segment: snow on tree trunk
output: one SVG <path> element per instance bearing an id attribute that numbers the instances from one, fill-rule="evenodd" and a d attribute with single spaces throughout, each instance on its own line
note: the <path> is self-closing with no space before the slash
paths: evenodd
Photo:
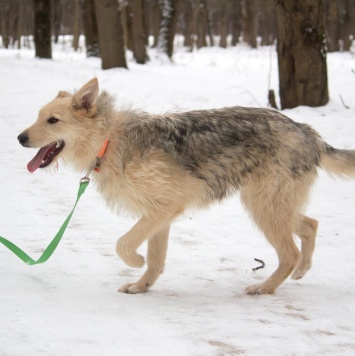
<path id="1" fill-rule="evenodd" d="M 173 53 L 173 44 L 174 38 L 177 21 L 178 7 L 181 0 L 159 0 L 159 4 L 161 8 L 161 18 L 160 27 L 157 45 L 157 52 L 161 54 L 166 54 L 171 60 Z"/>

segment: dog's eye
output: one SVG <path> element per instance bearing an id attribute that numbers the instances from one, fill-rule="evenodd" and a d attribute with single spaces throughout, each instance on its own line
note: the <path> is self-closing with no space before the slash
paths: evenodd
<path id="1" fill-rule="evenodd" d="M 50 124 L 54 124 L 58 122 L 60 120 L 54 117 L 52 117 L 50 118 L 46 121 Z"/>

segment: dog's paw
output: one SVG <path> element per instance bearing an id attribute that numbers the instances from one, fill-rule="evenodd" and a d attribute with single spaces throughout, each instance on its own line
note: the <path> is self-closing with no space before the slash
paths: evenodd
<path id="1" fill-rule="evenodd" d="M 307 272 L 311 267 L 311 265 L 309 265 L 303 268 L 299 267 L 292 273 L 291 278 L 295 280 L 298 280 L 304 277 Z"/>
<path id="2" fill-rule="evenodd" d="M 145 261 L 144 257 L 138 254 L 137 252 L 133 251 L 133 252 L 128 249 L 124 240 L 119 240 L 117 244 L 116 249 L 117 253 L 122 260 L 129 266 L 131 267 L 140 268 L 144 266 L 145 262 Z"/>
<path id="3" fill-rule="evenodd" d="M 143 293 L 147 291 L 148 287 L 147 285 L 136 283 L 127 283 L 129 284 L 125 284 L 119 287 L 118 292 L 122 293 L 133 294 Z"/>
<path id="4" fill-rule="evenodd" d="M 120 256 L 127 265 L 131 267 L 140 268 L 144 266 L 145 262 L 145 261 L 144 257 L 135 252 L 134 252 L 129 255 L 121 256 Z"/>
<path id="5" fill-rule="evenodd" d="M 248 294 L 253 295 L 269 294 L 273 294 L 275 290 L 272 288 L 266 283 L 260 283 L 262 284 L 257 284 L 251 285 L 245 288 L 245 290 Z"/>

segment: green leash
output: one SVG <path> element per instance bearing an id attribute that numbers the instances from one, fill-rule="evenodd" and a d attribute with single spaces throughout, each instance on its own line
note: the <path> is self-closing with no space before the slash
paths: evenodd
<path id="1" fill-rule="evenodd" d="M 80 180 L 80 184 L 75 204 L 71 212 L 61 227 L 56 235 L 44 251 L 38 260 L 34 260 L 21 249 L 17 246 L 8 240 L 0 236 L 0 242 L 5 246 L 17 256 L 24 262 L 29 265 L 34 265 L 46 262 L 51 256 L 60 242 L 63 235 L 71 219 L 75 209 L 81 197 L 89 184 L 90 179 L 88 177 L 89 172 L 85 177 Z"/>

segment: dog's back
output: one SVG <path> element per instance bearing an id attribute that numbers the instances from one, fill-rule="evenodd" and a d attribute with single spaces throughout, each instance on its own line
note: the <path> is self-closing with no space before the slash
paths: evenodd
<path id="1" fill-rule="evenodd" d="M 156 116 L 137 112 L 130 112 L 125 115 L 124 131 L 128 147 L 124 150 L 125 154 L 123 161 L 130 161 L 133 151 L 139 150 L 143 157 L 148 157 L 152 152 L 159 150 L 163 151 L 173 158 L 176 163 L 192 175 L 206 182 L 209 188 L 208 194 L 212 200 L 221 199 L 247 185 L 249 181 L 263 180 L 268 174 L 280 174 L 295 179 L 309 172 L 315 175 L 316 169 L 320 163 L 320 159 L 323 143 L 317 133 L 308 125 L 296 123 L 275 110 L 237 107 L 215 110 L 203 110 L 180 113 L 168 113 L 162 116 Z"/>

